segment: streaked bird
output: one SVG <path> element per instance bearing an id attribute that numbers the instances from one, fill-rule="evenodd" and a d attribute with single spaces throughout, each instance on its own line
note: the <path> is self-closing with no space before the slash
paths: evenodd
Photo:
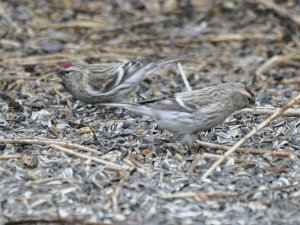
<path id="1" fill-rule="evenodd" d="M 108 106 L 123 107 L 128 109 L 148 116 L 156 120 L 160 127 L 171 131 L 176 135 L 180 136 L 182 143 L 190 145 L 195 138 L 197 133 L 201 131 L 205 131 L 210 129 L 221 123 L 234 112 L 247 107 L 255 106 L 255 96 L 248 86 L 238 83 L 226 83 L 215 86 L 212 86 L 201 89 L 188 92 L 184 92 L 178 93 L 171 97 L 147 101 L 134 104 L 123 103 L 101 104 Z"/>
<path id="2" fill-rule="evenodd" d="M 56 70 L 56 74 L 62 79 L 62 83 L 66 90 L 75 98 L 85 103 L 92 104 L 107 102 L 109 103 L 120 102 L 129 102 L 129 95 L 136 90 L 137 87 L 144 79 L 155 71 L 169 64 L 177 62 L 192 56 L 193 55 L 184 55 L 181 56 L 159 60 L 152 56 L 148 56 L 143 58 L 122 63 L 111 63 L 89 64 L 84 64 L 76 62 L 67 62 L 59 65 Z"/>

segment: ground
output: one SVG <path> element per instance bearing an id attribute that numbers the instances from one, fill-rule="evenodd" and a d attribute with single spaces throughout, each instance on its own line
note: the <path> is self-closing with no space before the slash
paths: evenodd
<path id="1" fill-rule="evenodd" d="M 80 61 L 89 63 L 123 61 L 152 54 L 158 57 L 168 57 L 184 54 L 197 55 L 181 63 L 192 89 L 233 81 L 242 82 L 251 87 L 256 96 L 257 108 L 280 108 L 299 93 L 300 26 L 299 17 L 300 7 L 297 0 L 249 0 L 243 1 L 233 0 L 191 1 L 187 0 L 145 1 L 126 0 L 98 1 L 69 0 L 33 1 L 2 0 L 0 4 L 0 65 L 0 107 L 0 224 L 216 224 L 299 224 L 300 164 L 299 112 L 282 116 L 269 124 L 251 138 L 222 164 L 204 182 L 201 177 L 216 160 L 217 156 L 206 153 L 221 155 L 225 153 L 224 146 L 232 146 L 269 116 L 259 112 L 238 112 L 213 129 L 199 134 L 200 143 L 193 143 L 191 155 L 187 153 L 187 148 L 167 131 L 161 129 L 151 118 L 122 109 L 87 105 L 72 98 L 59 83 L 51 81 L 55 68 L 61 62 Z M 186 90 L 176 64 L 156 72 L 142 83 L 131 101 L 146 100 Z M 201 142 L 222 145 L 218 147 L 206 147 Z M 298 112 L 299 106 L 295 105 L 293 110 Z"/>

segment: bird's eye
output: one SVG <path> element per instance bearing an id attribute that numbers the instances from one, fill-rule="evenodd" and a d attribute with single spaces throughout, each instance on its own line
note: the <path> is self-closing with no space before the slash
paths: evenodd
<path id="1" fill-rule="evenodd" d="M 64 74 L 67 75 L 68 75 L 72 72 L 69 70 L 65 70 Z"/>

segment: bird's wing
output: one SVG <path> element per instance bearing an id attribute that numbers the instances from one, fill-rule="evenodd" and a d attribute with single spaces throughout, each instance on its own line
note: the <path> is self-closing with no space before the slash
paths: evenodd
<path id="1" fill-rule="evenodd" d="M 219 107 L 223 106 L 224 103 L 219 101 L 219 100 L 222 95 L 223 90 L 216 90 L 214 86 L 210 87 L 204 88 L 203 89 L 195 90 L 188 92 L 184 92 L 176 94 L 175 97 L 178 103 L 179 104 L 183 107 L 190 110 L 191 111 L 196 111 L 199 113 L 211 113 L 215 111 L 216 109 L 216 104 L 219 104 Z"/>
<path id="2" fill-rule="evenodd" d="M 141 102 L 138 104 L 143 105 L 147 105 L 156 108 L 164 110 L 168 110 L 182 112 L 194 112 L 196 111 L 206 113 L 210 113 L 215 111 L 216 107 L 216 101 L 215 101 L 217 93 L 210 91 L 210 88 L 204 88 L 206 89 L 195 90 L 188 92 L 183 92 L 176 94 L 173 96 L 164 98 Z"/>
<path id="3" fill-rule="evenodd" d="M 134 86 L 134 84 L 140 83 L 145 77 L 153 72 L 158 69 L 168 64 L 173 63 L 192 56 L 193 55 L 184 55 L 176 57 L 159 60 L 153 55 L 149 55 L 139 59 L 132 60 L 124 63 L 112 63 L 92 64 L 90 69 L 91 71 L 91 78 L 89 83 L 86 89 L 90 93 L 97 94 L 107 92 L 112 90 L 121 84 L 130 83 Z"/>
<path id="4" fill-rule="evenodd" d="M 122 63 L 110 63 L 96 64 L 92 64 L 90 68 L 91 72 L 91 78 L 88 85 L 87 89 L 88 89 L 93 92 L 99 92 L 101 93 L 109 91 L 122 83 L 132 74 L 140 68 L 141 68 L 142 64 L 141 62 L 137 61 L 128 61 L 130 62 Z"/>

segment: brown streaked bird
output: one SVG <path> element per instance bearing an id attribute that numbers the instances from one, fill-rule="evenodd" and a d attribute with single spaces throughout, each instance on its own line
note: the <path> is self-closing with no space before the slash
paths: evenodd
<path id="1" fill-rule="evenodd" d="M 148 76 L 155 71 L 166 65 L 177 62 L 193 55 L 184 55 L 181 56 L 159 60 L 152 56 L 148 56 L 143 58 L 130 61 L 123 63 L 110 63 L 88 64 L 84 64 L 76 62 L 67 62 L 59 65 L 56 70 L 56 74 L 62 79 L 62 83 L 66 90 L 75 98 L 89 104 L 105 103 L 124 102 L 129 102 L 128 98 L 130 93 L 136 90 L 137 86 Z"/>
<path id="2" fill-rule="evenodd" d="M 180 136 L 182 143 L 190 146 L 196 137 L 196 133 L 208 130 L 221 123 L 234 112 L 247 107 L 255 106 L 255 97 L 252 91 L 245 85 L 238 83 L 225 83 L 216 86 L 212 86 L 201 89 L 188 92 L 184 92 L 178 93 L 171 97 L 147 101 L 135 104 L 122 103 L 100 104 L 102 105 L 119 107 L 123 107 L 128 109 L 148 116 L 156 120 L 160 127 L 169 130 L 175 134 Z"/>

